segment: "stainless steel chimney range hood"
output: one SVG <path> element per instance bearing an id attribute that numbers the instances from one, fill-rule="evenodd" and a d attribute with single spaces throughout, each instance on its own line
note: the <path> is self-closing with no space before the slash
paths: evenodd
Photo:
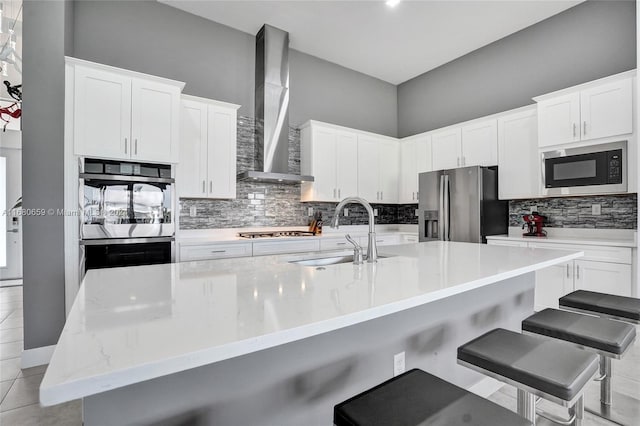
<path id="1" fill-rule="evenodd" d="M 254 181 L 293 184 L 303 182 L 314 182 L 313 176 L 302 176 L 289 173 L 288 166 L 288 146 L 289 122 L 288 118 L 289 98 L 289 66 L 288 62 L 289 46 L 289 33 L 269 25 L 265 24 L 256 36 L 255 95 L 255 148 L 254 171 L 245 171 L 237 175 L 238 181 Z"/>

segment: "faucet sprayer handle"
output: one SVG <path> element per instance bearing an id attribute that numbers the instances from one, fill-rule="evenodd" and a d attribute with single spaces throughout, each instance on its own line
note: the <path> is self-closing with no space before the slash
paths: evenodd
<path id="1" fill-rule="evenodd" d="M 362 247 L 348 234 L 346 234 L 345 237 L 354 247 L 353 263 L 357 265 L 362 264 L 364 260 L 363 258 Z"/>
<path id="2" fill-rule="evenodd" d="M 347 241 L 351 243 L 354 247 L 354 249 L 361 250 L 361 246 L 348 234 L 346 234 L 345 237 Z"/>

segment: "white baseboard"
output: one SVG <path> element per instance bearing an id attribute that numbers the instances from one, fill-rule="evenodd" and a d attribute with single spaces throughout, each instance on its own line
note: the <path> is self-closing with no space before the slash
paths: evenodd
<path id="1" fill-rule="evenodd" d="M 25 350 L 22 352 L 21 359 L 21 368 L 23 369 L 48 364 L 53 354 L 56 345 L 52 345 L 48 346 Z"/>
<path id="2" fill-rule="evenodd" d="M 477 383 L 466 390 L 484 398 L 488 397 L 500 389 L 504 384 L 504 383 L 489 377 L 485 377 Z"/>

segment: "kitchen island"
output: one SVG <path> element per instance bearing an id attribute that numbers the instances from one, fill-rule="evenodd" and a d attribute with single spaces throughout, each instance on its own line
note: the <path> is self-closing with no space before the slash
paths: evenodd
<path id="1" fill-rule="evenodd" d="M 70 313 L 40 388 L 41 404 L 52 405 L 83 397 L 84 424 L 179 424 L 196 420 L 204 424 L 272 425 L 331 424 L 333 404 L 393 376 L 393 354 L 405 352 L 407 368 L 421 368 L 468 389 L 482 383 L 481 375 L 456 365 L 455 352 L 457 346 L 495 327 L 519 329 L 520 321 L 533 311 L 534 271 L 580 257 L 583 253 L 436 241 L 383 247 L 377 264 L 308 266 L 291 262 L 302 259 L 334 256 L 330 253 L 272 256 L 96 270 L 88 271 Z"/>

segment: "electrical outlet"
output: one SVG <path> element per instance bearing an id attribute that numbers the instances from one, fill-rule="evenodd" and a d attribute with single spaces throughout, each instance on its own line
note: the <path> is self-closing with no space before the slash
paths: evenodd
<path id="1" fill-rule="evenodd" d="M 190 217 L 196 217 L 197 215 L 197 210 L 196 206 L 191 206 L 190 209 Z"/>
<path id="2" fill-rule="evenodd" d="M 419 209 L 415 209 L 415 217 L 419 217 Z"/>
<path id="3" fill-rule="evenodd" d="M 599 204 L 592 204 L 592 215 L 601 215 L 601 205 Z"/>
<path id="4" fill-rule="evenodd" d="M 378 214 L 378 209 L 376 209 L 378 208 L 374 209 L 374 216 L 376 216 L 377 218 Z"/>
<path id="5" fill-rule="evenodd" d="M 343 210 L 345 218 L 346 217 L 348 217 L 349 212 L 348 208 L 344 208 Z"/>
<path id="6" fill-rule="evenodd" d="M 404 351 L 394 355 L 394 377 L 399 375 L 405 372 L 405 353 Z"/>
<path id="7" fill-rule="evenodd" d="M 309 217 L 313 216 L 313 207 L 309 207 L 308 210 L 308 215 Z"/>
<path id="8" fill-rule="evenodd" d="M 539 212 L 538 206 L 532 206 L 530 212 L 532 215 L 535 212 Z"/>

